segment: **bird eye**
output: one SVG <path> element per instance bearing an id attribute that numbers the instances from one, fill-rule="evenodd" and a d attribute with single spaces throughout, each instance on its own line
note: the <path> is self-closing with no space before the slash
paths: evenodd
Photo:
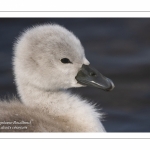
<path id="1" fill-rule="evenodd" d="M 62 58 L 61 61 L 63 63 L 73 63 L 67 58 Z"/>

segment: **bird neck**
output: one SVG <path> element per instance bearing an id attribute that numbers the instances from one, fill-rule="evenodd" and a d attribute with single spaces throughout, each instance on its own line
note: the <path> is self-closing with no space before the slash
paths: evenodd
<path id="1" fill-rule="evenodd" d="M 47 91 L 39 89 L 35 87 L 32 87 L 28 85 L 28 87 L 24 87 L 20 93 L 22 101 L 25 105 L 32 107 L 37 107 L 48 114 L 52 115 L 57 117 L 64 116 L 64 118 L 68 118 L 69 121 L 78 123 L 79 124 L 83 127 L 85 131 L 104 131 L 104 129 L 99 119 L 100 117 L 100 115 L 94 107 L 94 106 L 90 104 L 85 100 L 81 99 L 79 96 L 75 95 L 74 95 L 67 90 Z"/>

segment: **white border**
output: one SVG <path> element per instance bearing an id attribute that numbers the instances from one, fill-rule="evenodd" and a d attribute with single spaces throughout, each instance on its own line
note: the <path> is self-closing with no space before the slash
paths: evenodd
<path id="1" fill-rule="evenodd" d="M 37 0 L 39 1 L 31 0 L 22 1 L 20 0 L 12 0 L 14 1 L 6 0 L 1 0 L 0 6 L 0 10 L 3 11 L 45 11 L 87 11 L 149 11 L 150 9 L 148 0 L 141 0 L 143 1 L 136 0 L 138 1 L 132 0 L 94 0 L 90 1 L 72 0 L 73 1 L 67 0 Z"/>
<path id="2" fill-rule="evenodd" d="M 38 139 L 150 139 L 150 133 L 21 133 L 17 132 L 19 133 L 0 133 L 0 139 L 33 139 L 31 138 Z"/>
<path id="3" fill-rule="evenodd" d="M 6 18 L 10 17 L 17 18 L 15 17 L 22 18 L 51 18 L 49 17 L 58 18 L 65 17 L 74 18 L 78 17 L 95 18 L 113 18 L 134 18 L 132 17 L 136 18 L 147 17 L 149 18 L 150 16 L 150 12 L 122 12 L 124 11 L 118 12 L 109 12 L 111 11 L 105 12 L 100 11 L 98 12 L 87 12 L 82 11 L 78 12 L 65 12 L 67 11 L 59 12 L 28 12 L 22 12 L 24 11 L 18 12 L 2 12 L 1 10 L 0 15 L 0 17 Z"/>
<path id="4" fill-rule="evenodd" d="M 12 139 L 8 139 L 6 140 L 4 139 L 0 141 L 1 143 L 1 148 L 7 150 L 13 149 L 16 150 L 41 150 L 45 149 L 52 150 L 50 149 L 59 150 L 101 150 L 126 150 L 131 149 L 136 150 L 140 150 L 144 149 L 145 150 L 149 150 L 149 139 L 140 140 L 130 139 L 126 140 L 110 139 L 96 139 L 92 140 L 82 139 L 59 139 L 43 139 L 45 140 L 37 139 L 30 139 L 24 140 Z"/>

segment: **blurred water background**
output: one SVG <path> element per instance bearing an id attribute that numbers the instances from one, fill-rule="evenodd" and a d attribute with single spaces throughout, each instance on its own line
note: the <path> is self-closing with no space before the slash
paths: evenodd
<path id="1" fill-rule="evenodd" d="M 22 31 L 34 25 L 46 23 L 56 23 L 62 25 L 73 32 L 81 41 L 84 47 L 87 58 L 91 63 L 91 65 L 98 69 L 103 74 L 114 81 L 116 88 L 111 92 L 105 92 L 98 89 L 87 87 L 85 88 L 73 89 L 74 92 L 79 93 L 82 97 L 87 98 L 90 102 L 97 103 L 97 108 L 102 108 L 101 112 L 105 113 L 105 117 L 102 123 L 108 132 L 150 132 L 150 18 L 1 18 L 0 21 L 0 99 L 3 99 L 8 96 L 17 95 L 15 84 L 13 80 L 12 65 L 13 44 Z"/>

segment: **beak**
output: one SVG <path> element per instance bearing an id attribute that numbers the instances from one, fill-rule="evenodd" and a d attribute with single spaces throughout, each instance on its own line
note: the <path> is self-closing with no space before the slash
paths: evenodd
<path id="1" fill-rule="evenodd" d="M 115 86 L 114 85 L 112 81 L 108 78 L 107 78 L 104 76 L 98 71 L 89 65 L 85 65 L 83 64 L 81 68 L 76 77 L 75 77 L 78 82 L 79 83 L 83 85 L 85 85 L 99 88 L 100 89 L 107 91 L 109 91 L 113 90 Z"/>

